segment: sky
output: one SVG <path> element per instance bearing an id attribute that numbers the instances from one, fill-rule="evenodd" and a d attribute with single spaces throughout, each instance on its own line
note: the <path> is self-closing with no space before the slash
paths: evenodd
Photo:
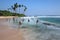
<path id="1" fill-rule="evenodd" d="M 12 6 L 10 5 L 13 5 L 15 3 L 22 4 L 26 6 L 27 6 L 27 11 L 26 9 L 25 15 L 32 16 L 47 15 L 60 15 L 60 0 L 0 0 L 0 10 L 5 10 L 10 7 Z"/>

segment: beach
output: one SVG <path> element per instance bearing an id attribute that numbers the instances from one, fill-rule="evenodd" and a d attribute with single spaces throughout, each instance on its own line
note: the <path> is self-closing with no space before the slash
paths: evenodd
<path id="1" fill-rule="evenodd" d="M 7 22 L 7 20 L 5 20 L 9 17 L 6 18 L 4 17 L 0 17 L 0 40 L 24 40 L 23 35 L 23 34 L 20 30 L 11 28 Z M 11 18 L 12 18 L 12 17 L 11 16 Z"/>
<path id="2" fill-rule="evenodd" d="M 29 18 L 29 17 L 28 18 L 22 17 L 22 19 L 24 18 L 25 20 L 22 22 L 22 25 L 19 25 L 19 21 L 23 21 L 20 19 L 21 17 L 15 17 L 15 18 L 14 17 L 7 17 L 7 18 L 6 17 L 0 18 L 0 40 L 60 40 L 60 26 L 56 24 L 59 24 L 59 23 L 55 24 L 56 23 L 56 19 L 60 21 L 60 18 L 55 18 L 55 21 L 54 18 L 52 19 L 51 18 L 48 18 L 47 21 L 45 21 L 43 20 L 44 18 L 42 19 L 41 18 L 37 18 L 37 19 L 34 18 Z M 36 26 L 36 20 L 39 19 L 39 21 Z M 29 18 L 30 22 L 28 22 L 28 18 Z M 53 21 L 50 21 L 50 19 L 52 20 L 54 20 L 54 22 Z M 13 18 L 15 19 L 13 20 Z M 54 23 L 54 26 L 53 23 Z M 46 18 L 45 18 L 46 19 Z M 18 27 L 19 27 L 19 28 Z"/>

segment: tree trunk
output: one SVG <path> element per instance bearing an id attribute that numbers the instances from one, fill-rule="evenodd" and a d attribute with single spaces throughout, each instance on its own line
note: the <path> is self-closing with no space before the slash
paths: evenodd
<path id="1" fill-rule="evenodd" d="M 20 7 L 19 9 L 19 14 L 20 12 Z"/>

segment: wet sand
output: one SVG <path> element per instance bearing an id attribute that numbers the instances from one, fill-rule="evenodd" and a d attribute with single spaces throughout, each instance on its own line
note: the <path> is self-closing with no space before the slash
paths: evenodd
<path id="1" fill-rule="evenodd" d="M 9 27 L 8 22 L 7 24 L 5 19 L 0 19 L 0 40 L 24 40 L 23 35 L 23 33 L 19 30 L 13 29 Z"/>

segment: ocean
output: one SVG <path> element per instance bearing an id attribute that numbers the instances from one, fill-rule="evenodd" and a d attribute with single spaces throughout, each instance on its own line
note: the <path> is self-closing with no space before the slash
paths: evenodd
<path id="1" fill-rule="evenodd" d="M 23 32 L 23 37 L 25 38 L 25 40 L 60 40 L 60 18 L 58 17 L 58 18 L 55 18 L 55 17 L 48 17 L 46 18 L 46 17 L 19 17 L 14 19 L 10 19 L 9 23 L 12 25 L 12 27 L 17 29 L 19 28 Z M 19 25 L 19 22 L 22 22 L 22 25 Z M 37 22 L 38 19 L 38 22 Z M 24 19 L 24 20 L 23 19 Z M 23 21 L 22 20 L 23 20 Z"/>
<path id="2" fill-rule="evenodd" d="M 60 24 L 60 18 L 40 18 L 40 20 L 51 22 L 55 23 Z"/>

